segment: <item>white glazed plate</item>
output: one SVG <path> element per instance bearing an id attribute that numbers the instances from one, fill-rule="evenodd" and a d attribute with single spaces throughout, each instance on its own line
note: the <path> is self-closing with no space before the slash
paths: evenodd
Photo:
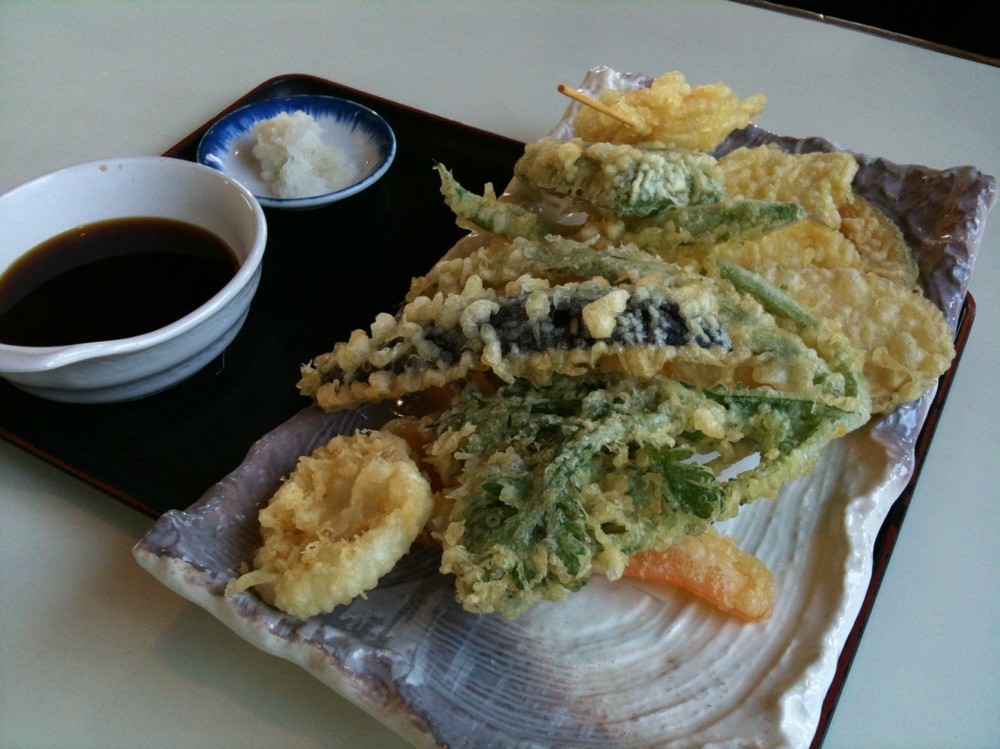
<path id="1" fill-rule="evenodd" d="M 774 571 L 777 588 L 773 617 L 757 624 L 740 623 L 682 592 L 596 578 L 565 602 L 540 604 L 515 621 L 467 613 L 455 602 L 452 580 L 438 573 L 435 551 L 413 551 L 368 597 L 304 622 L 267 606 L 249 592 L 226 599 L 223 588 L 260 542 L 256 514 L 301 456 L 336 434 L 379 425 L 388 414 L 376 405 L 328 414 L 310 406 L 253 445 L 244 463 L 185 512 L 167 512 L 135 548 L 136 559 L 164 584 L 203 607 L 255 646 L 296 663 L 419 746 L 485 749 L 516 747 L 698 747 L 711 746 L 808 747 L 817 733 L 825 697 L 872 577 L 874 539 L 886 516 L 914 472 L 915 444 L 932 398 L 932 393 L 829 445 L 813 473 L 787 485 L 777 501 L 752 503 L 721 527 Z M 907 237 L 927 272 L 924 286 L 955 327 L 985 215 L 996 198 L 994 179 L 967 166 L 945 171 L 893 164 L 855 154 L 860 164 L 854 189 L 907 227 Z M 725 147 L 774 141 L 791 150 L 837 150 L 827 140 L 781 138 L 752 127 L 732 135 Z M 645 85 L 650 79 L 597 68 L 586 76 L 584 90 Z M 573 106 L 555 133 L 565 135 Z"/>
<path id="2" fill-rule="evenodd" d="M 197 161 L 227 174 L 245 186 L 263 206 L 291 210 L 317 208 L 348 197 L 368 188 L 384 175 L 394 160 L 396 149 L 395 135 L 386 121 L 374 111 L 350 100 L 325 95 L 297 95 L 268 99 L 248 104 L 220 118 L 203 135 L 196 153 Z M 282 198 L 275 196 L 261 176 L 259 164 L 251 151 L 255 141 L 250 131 L 257 122 L 294 111 L 302 111 L 314 118 L 321 126 L 323 143 L 338 147 L 357 167 L 357 178 L 353 183 L 333 192 L 301 198 Z"/>

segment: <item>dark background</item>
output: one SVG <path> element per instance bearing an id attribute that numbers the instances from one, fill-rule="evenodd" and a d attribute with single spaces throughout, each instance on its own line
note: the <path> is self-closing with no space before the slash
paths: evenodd
<path id="1" fill-rule="evenodd" d="M 911 0 L 907 2 L 868 0 L 863 2 L 839 0 L 781 0 L 781 2 L 749 2 L 756 5 L 805 11 L 822 14 L 829 20 L 834 19 L 877 28 L 933 44 L 940 45 L 974 56 L 992 58 L 984 61 L 1000 65 L 1000 27 L 995 20 L 997 6 L 994 0 L 975 2 L 964 0 L 951 0 L 944 2 Z"/>

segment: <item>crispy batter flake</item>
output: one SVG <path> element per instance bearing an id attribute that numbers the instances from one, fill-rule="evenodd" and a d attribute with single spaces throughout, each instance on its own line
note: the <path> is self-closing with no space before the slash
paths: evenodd
<path id="1" fill-rule="evenodd" d="M 864 268 L 879 275 L 909 287 L 916 287 L 919 270 L 899 227 L 867 200 L 856 196 L 854 202 L 838 205 L 841 217 L 840 232 L 857 247 Z"/>
<path id="2" fill-rule="evenodd" d="M 756 94 L 741 100 L 733 91 L 722 83 L 694 86 L 689 85 L 681 73 L 673 71 L 656 78 L 650 87 L 628 92 L 605 91 L 600 96 L 601 102 L 620 112 L 628 119 L 642 123 L 651 132 L 643 134 L 605 115 L 585 107 L 578 114 L 575 124 L 578 136 L 588 140 L 621 143 L 658 142 L 668 147 L 710 151 L 735 129 L 744 127 L 762 112 L 766 101 L 764 95 Z"/>
<path id="3" fill-rule="evenodd" d="M 863 352 L 865 359 L 863 371 L 871 389 L 874 413 L 886 413 L 902 403 L 916 399 L 947 370 L 955 354 L 952 331 L 938 308 L 918 291 L 880 276 L 855 269 L 787 268 L 771 265 L 758 268 L 758 272 L 817 314 L 836 323 L 852 343 Z"/>
<path id="4" fill-rule="evenodd" d="M 853 157 L 845 152 L 794 154 L 788 153 L 773 145 L 765 145 L 754 148 L 739 148 L 720 158 L 718 164 L 727 196 L 752 199 L 799 202 L 815 218 L 837 229 L 841 219 L 838 206 L 854 200 L 851 184 L 858 167 Z"/>
<path id="5" fill-rule="evenodd" d="M 254 556 L 254 569 L 233 581 L 227 588 L 227 595 L 254 587 L 265 601 L 290 614 L 304 618 L 328 612 L 373 588 L 408 550 L 432 514 L 431 486 L 419 471 L 403 438 L 387 432 L 371 432 L 337 437 L 301 459 L 295 469 L 260 514 L 263 543 Z"/>

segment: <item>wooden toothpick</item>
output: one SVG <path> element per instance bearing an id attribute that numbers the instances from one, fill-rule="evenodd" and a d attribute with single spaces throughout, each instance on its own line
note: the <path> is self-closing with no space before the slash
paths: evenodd
<path id="1" fill-rule="evenodd" d="M 560 83 L 556 88 L 560 93 L 580 103 L 606 115 L 624 124 L 641 135 L 647 135 L 650 131 L 648 127 L 631 119 L 599 101 L 580 92 L 564 83 Z"/>

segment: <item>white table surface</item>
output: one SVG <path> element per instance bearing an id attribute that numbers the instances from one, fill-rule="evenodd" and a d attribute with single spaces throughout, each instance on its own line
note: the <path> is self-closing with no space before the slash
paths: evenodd
<path id="1" fill-rule="evenodd" d="M 108 156 L 161 153 L 251 88 L 279 73 L 311 73 L 522 141 L 541 137 L 568 103 L 554 91 L 558 82 L 577 83 L 588 68 L 602 64 L 654 74 L 680 69 L 692 83 L 725 82 L 741 95 L 765 92 L 769 103 L 757 124 L 787 135 L 816 134 L 865 153 L 938 168 L 969 164 L 1000 176 L 1000 68 L 724 0 L 632 2 L 64 2 L 0 1 L 0 192 L 54 168 Z M 0 444 L 0 747 L 402 747 L 402 740 L 295 666 L 256 650 L 200 609 L 164 588 L 132 560 L 131 549 L 151 520 L 6 442 Z M 1000 521 L 996 473 L 1000 428 L 996 366 L 1000 341 L 1000 212 L 997 208 L 982 243 L 971 287 L 979 311 L 959 371 L 872 614 L 826 739 L 825 747 L 995 747 L 1000 745 L 1000 598 L 998 592 Z"/>

